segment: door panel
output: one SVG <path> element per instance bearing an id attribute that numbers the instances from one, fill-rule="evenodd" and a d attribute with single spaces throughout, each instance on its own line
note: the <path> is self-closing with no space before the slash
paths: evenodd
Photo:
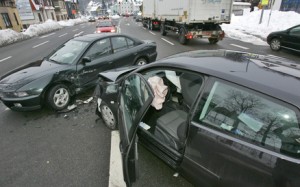
<path id="1" fill-rule="evenodd" d="M 299 157 L 299 151 L 300 145 L 294 143 L 294 136 L 300 133 L 297 110 L 291 106 L 286 106 L 286 104 L 264 95 L 224 81 L 211 79 L 210 85 L 204 93 L 199 103 L 190 126 L 185 155 L 181 166 L 184 173 L 191 176 L 194 181 L 203 186 L 242 186 L 246 187 L 259 186 L 263 187 L 274 186 L 293 186 L 291 181 L 296 181 L 295 177 L 284 174 L 289 169 L 294 176 L 294 172 L 300 165 L 290 163 L 300 161 L 291 157 Z"/>
<path id="2" fill-rule="evenodd" d="M 77 72 L 80 86 L 94 85 L 98 77 L 97 77 L 99 73 L 106 70 L 113 69 L 114 56 L 112 53 L 111 46 L 109 38 L 108 38 L 97 41 L 93 44 L 92 45 L 87 51 L 84 55 L 83 57 L 87 57 L 90 58 L 91 62 L 87 62 L 83 64 L 81 61 L 77 66 Z"/>
<path id="3" fill-rule="evenodd" d="M 126 182 L 127 186 L 131 186 L 133 182 L 137 179 L 137 171 L 136 173 L 138 155 L 137 154 L 137 141 L 136 132 L 139 124 L 146 111 L 147 111 L 152 101 L 154 96 L 151 88 L 146 81 L 141 75 L 137 74 L 132 74 L 125 79 L 122 83 L 119 99 L 119 109 L 118 116 L 120 135 L 120 149 L 122 157 L 123 165 L 123 169 L 124 181 Z"/>

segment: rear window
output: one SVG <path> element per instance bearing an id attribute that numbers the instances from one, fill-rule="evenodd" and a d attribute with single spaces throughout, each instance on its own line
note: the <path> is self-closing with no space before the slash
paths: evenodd
<path id="1" fill-rule="evenodd" d="M 298 119 L 299 119 L 298 109 L 283 102 L 267 96 L 239 86 L 228 84 L 222 82 L 216 81 L 210 90 L 205 95 L 200 102 L 198 111 L 194 117 L 194 121 L 247 141 L 274 151 L 282 153 L 286 155 L 300 158 L 300 132 Z"/>

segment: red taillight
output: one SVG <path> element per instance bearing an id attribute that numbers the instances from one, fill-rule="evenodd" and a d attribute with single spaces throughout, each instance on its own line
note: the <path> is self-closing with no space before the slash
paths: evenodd
<path id="1" fill-rule="evenodd" d="M 222 40 L 225 36 L 225 32 L 223 31 L 221 31 L 220 36 L 220 37 Z"/>
<path id="2" fill-rule="evenodd" d="M 154 25 L 157 25 L 159 23 L 157 22 L 153 22 Z"/>
<path id="3" fill-rule="evenodd" d="M 186 36 L 187 39 L 192 39 L 193 37 L 194 36 L 190 33 L 186 34 Z"/>

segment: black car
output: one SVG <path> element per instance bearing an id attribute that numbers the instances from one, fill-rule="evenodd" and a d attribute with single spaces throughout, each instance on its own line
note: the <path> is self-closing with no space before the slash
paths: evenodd
<path id="1" fill-rule="evenodd" d="M 271 49 L 275 51 L 277 51 L 283 48 L 289 49 L 295 51 L 300 52 L 300 25 L 298 25 L 283 31 L 273 32 L 268 35 L 267 40 L 268 44 L 269 44 Z"/>
<path id="2" fill-rule="evenodd" d="M 71 39 L 59 47 L 44 59 L 19 68 L 1 77 L 0 82 L 0 100 L 8 107 L 13 110 L 20 111 L 40 109 L 42 105 L 47 104 L 55 110 L 61 110 L 67 107 L 70 101 L 70 97 L 78 93 L 96 85 L 98 73 L 107 70 L 120 67 L 136 65 L 141 65 L 155 61 L 157 55 L 155 42 L 147 41 L 143 41 L 126 35 L 118 34 L 91 34 Z"/>
<path id="3" fill-rule="evenodd" d="M 96 20 L 96 18 L 92 16 L 88 18 L 88 22 L 95 22 Z"/>
<path id="4" fill-rule="evenodd" d="M 171 167 L 192 182 L 195 186 L 248 187 L 300 187 L 300 131 L 299 127 L 300 115 L 299 111 L 300 105 L 300 66 L 281 58 L 223 50 L 212 51 L 195 51 L 176 55 L 136 69 L 132 68 L 109 71 L 100 74 L 99 86 L 97 86 L 98 98 L 97 113 L 101 115 L 108 127 L 114 128 L 118 127 L 120 132 L 120 151 L 122 155 L 124 179 L 129 187 L 136 180 L 137 154 L 137 140 Z"/>

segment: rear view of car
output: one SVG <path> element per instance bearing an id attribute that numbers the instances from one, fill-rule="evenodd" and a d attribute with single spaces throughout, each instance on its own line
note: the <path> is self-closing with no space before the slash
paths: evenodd
<path id="1" fill-rule="evenodd" d="M 98 23 L 96 27 L 96 33 L 116 33 L 117 31 L 117 29 L 114 24 L 110 21 L 102 21 Z"/>

